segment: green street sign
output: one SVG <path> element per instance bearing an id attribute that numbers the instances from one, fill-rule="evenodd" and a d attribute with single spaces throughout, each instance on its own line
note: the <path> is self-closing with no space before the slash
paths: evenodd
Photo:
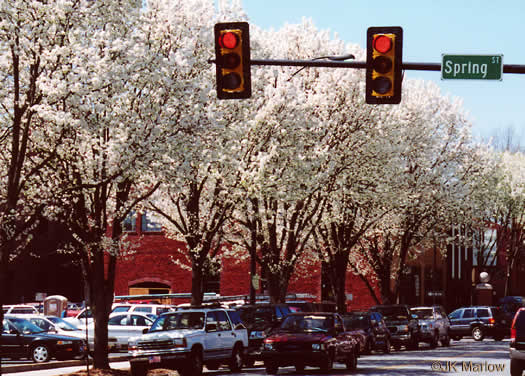
<path id="1" fill-rule="evenodd" d="M 490 80 L 502 80 L 503 72 L 503 55 L 450 55 L 442 54 L 442 60 L 441 71 L 443 80 L 448 79 Z"/>

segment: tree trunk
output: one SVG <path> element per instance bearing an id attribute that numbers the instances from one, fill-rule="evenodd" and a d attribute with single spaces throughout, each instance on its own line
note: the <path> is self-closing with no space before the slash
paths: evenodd
<path id="1" fill-rule="evenodd" d="M 203 266 L 198 262 L 192 262 L 192 272 L 191 303 L 192 306 L 201 306 L 203 302 L 204 287 L 203 284 Z"/>
<path id="2" fill-rule="evenodd" d="M 334 290 L 337 308 L 337 312 L 342 314 L 346 313 L 347 309 L 346 304 L 346 273 L 348 261 L 348 257 L 336 257 L 342 255 L 340 254 L 336 255 L 336 256 L 335 275 L 331 278 L 334 283 Z"/>

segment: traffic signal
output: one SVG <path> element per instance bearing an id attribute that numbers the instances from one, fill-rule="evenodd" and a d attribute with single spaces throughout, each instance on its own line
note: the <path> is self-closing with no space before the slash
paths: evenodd
<path id="1" fill-rule="evenodd" d="M 366 73 L 366 103 L 373 104 L 397 104 L 401 102 L 402 62 L 402 47 L 403 31 L 401 27 L 370 27 L 367 31 L 367 50 Z"/>
<path id="2" fill-rule="evenodd" d="M 217 94 L 219 99 L 230 99 L 251 98 L 251 92 L 250 46 L 249 39 L 249 25 L 245 22 L 231 22 L 229 23 L 220 23 L 216 24 L 214 29 L 215 35 L 216 71 Z"/>

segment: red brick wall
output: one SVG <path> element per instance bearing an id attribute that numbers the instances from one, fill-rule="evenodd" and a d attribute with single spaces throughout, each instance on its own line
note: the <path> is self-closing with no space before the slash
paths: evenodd
<path id="1" fill-rule="evenodd" d="M 142 282 L 158 282 L 167 284 L 171 289 L 171 293 L 191 293 L 191 271 L 183 269 L 178 265 L 174 264 L 170 257 L 183 258 L 176 250 L 184 248 L 184 243 L 166 238 L 160 234 L 145 234 L 140 237 L 129 235 L 129 241 L 136 244 L 136 253 L 120 258 L 117 264 L 115 287 L 115 295 L 128 295 L 130 285 Z M 249 260 L 237 261 L 230 258 L 224 258 L 222 264 L 220 290 L 222 296 L 249 294 Z M 321 276 L 319 264 L 309 265 L 300 265 L 289 283 L 288 293 L 308 293 L 316 296 L 319 302 L 321 298 Z M 347 277 L 347 294 L 352 294 L 353 299 L 346 302 L 349 310 L 365 309 L 375 304 L 364 283 L 357 277 L 348 272 Z"/>

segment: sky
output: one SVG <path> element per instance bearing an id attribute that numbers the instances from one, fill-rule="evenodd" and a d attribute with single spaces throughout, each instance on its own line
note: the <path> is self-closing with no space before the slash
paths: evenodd
<path id="1" fill-rule="evenodd" d="M 402 0 L 392 1 L 376 0 L 241 0 L 250 22 L 262 28 L 279 30 L 283 25 L 300 23 L 303 18 L 311 19 L 318 29 L 332 31 L 334 36 L 349 43 L 356 43 L 365 49 L 367 28 L 373 26 L 401 26 L 403 30 L 403 62 L 441 63 L 443 54 L 462 55 L 503 55 L 503 64 L 525 65 L 525 35 L 524 31 L 525 0 L 488 1 L 484 0 Z M 475 80 L 442 80 L 440 71 L 432 72 L 406 70 L 404 78 L 418 78 L 435 81 L 440 87 L 443 95 L 460 98 L 472 124 L 472 133 L 475 138 L 487 140 L 491 138 L 502 140 L 510 131 L 516 144 L 525 145 L 525 74 L 503 74 L 503 81 Z M 264 59 L 252 50 L 252 58 Z"/>

